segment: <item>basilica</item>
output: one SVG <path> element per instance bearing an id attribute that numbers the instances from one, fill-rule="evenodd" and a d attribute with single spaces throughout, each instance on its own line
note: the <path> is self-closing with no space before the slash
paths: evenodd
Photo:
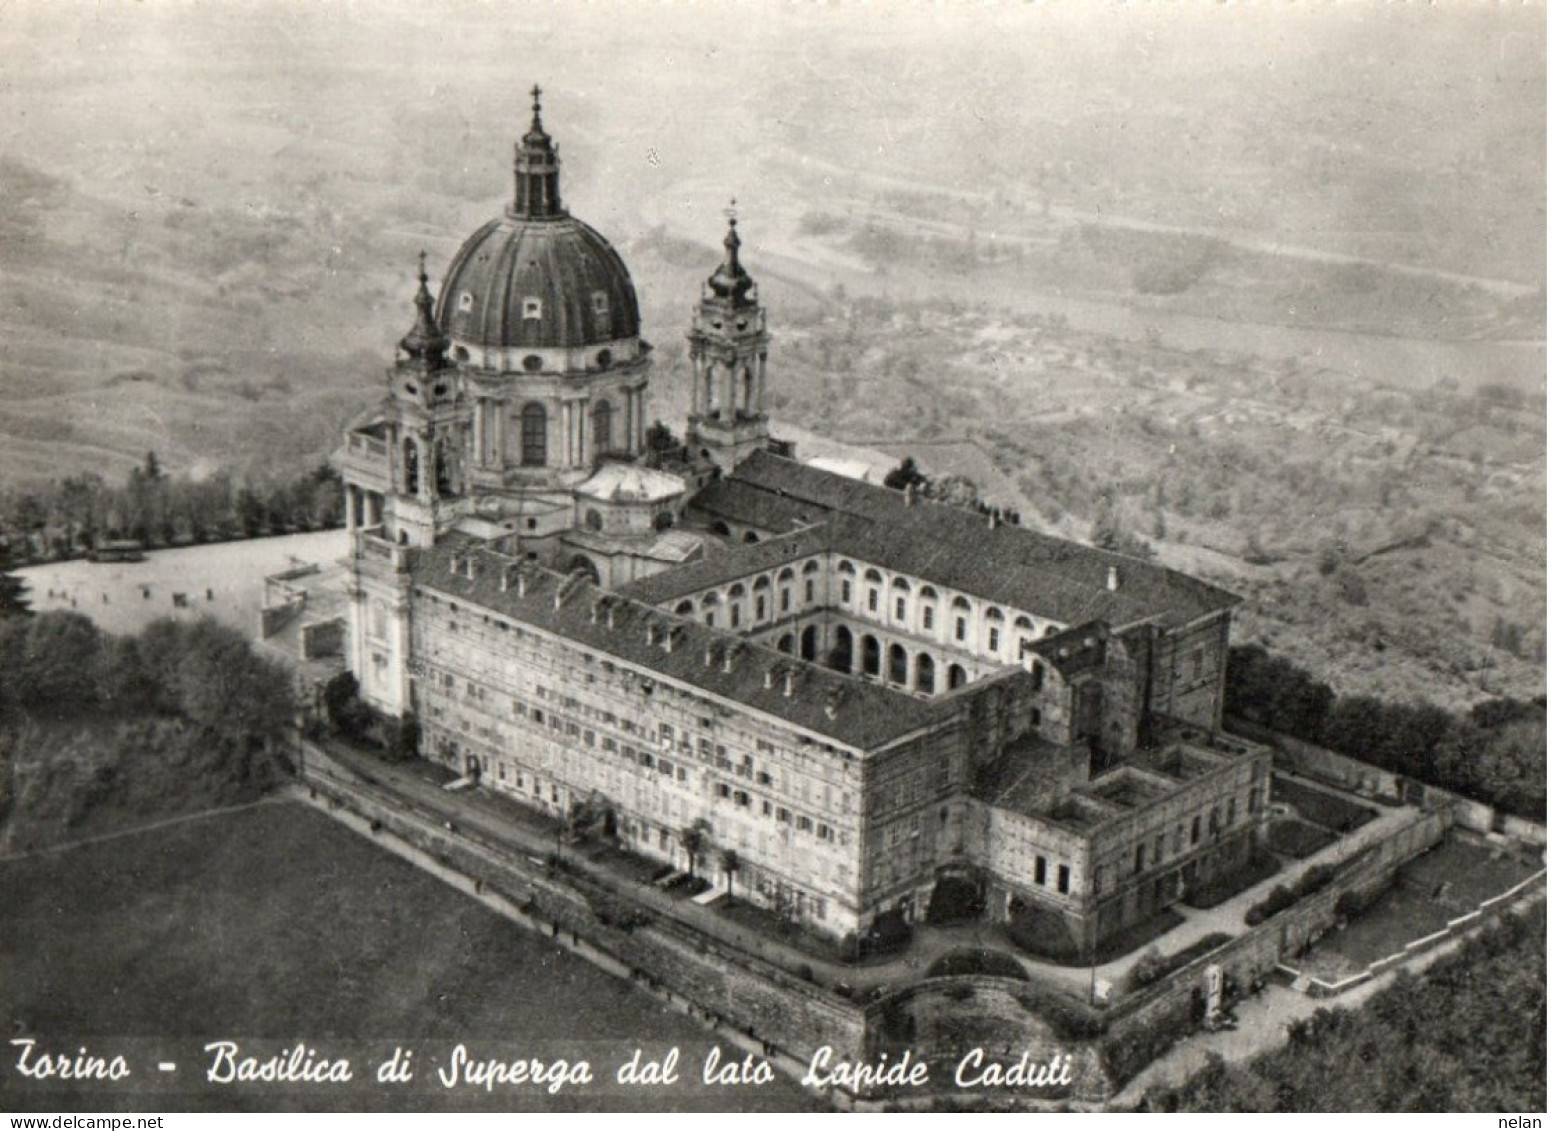
<path id="1" fill-rule="evenodd" d="M 1266 835 L 1270 753 L 1220 730 L 1233 595 L 1170 570 L 819 469 L 771 436 L 766 406 L 772 333 L 733 218 L 687 325 L 693 399 L 680 441 L 649 431 L 652 348 L 642 337 L 636 289 L 619 253 L 563 203 L 559 150 L 544 126 L 536 89 L 531 124 L 516 146 L 511 204 L 462 243 L 433 294 L 422 258 L 413 325 L 400 344 L 379 405 L 352 423 L 336 456 L 345 484 L 351 550 L 346 652 L 364 698 L 382 714 L 418 720 L 421 755 L 566 822 L 585 814 L 629 850 L 684 868 L 718 858 L 735 895 L 836 938 L 868 936 L 883 917 L 921 918 L 945 879 L 974 890 L 992 920 L 1038 919 L 1088 948 L 1243 864 Z"/>

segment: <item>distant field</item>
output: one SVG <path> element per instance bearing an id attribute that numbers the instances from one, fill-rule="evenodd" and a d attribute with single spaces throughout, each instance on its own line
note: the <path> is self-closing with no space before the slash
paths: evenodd
<path id="1" fill-rule="evenodd" d="M 300 563 L 332 564 L 348 553 L 347 535 L 343 529 L 155 551 L 139 563 L 97 563 L 81 560 L 34 566 L 15 571 L 29 584 L 28 600 L 35 611 L 73 610 L 86 615 L 106 631 L 133 634 L 158 617 L 197 617 L 206 614 L 254 636 L 266 577 Z M 172 598 L 180 593 L 186 597 L 187 607 L 178 607 Z"/>
<path id="2" fill-rule="evenodd" d="M 636 990 L 501 918 L 303 806 L 271 805 L 53 855 L 0 862 L 0 1015 L 10 1036 L 25 1035 L 63 1051 L 125 1049 L 136 1071 L 123 1092 L 53 1092 L 0 1070 L 0 1109 L 100 1110 L 133 1104 L 161 1110 L 233 1109 L 497 1110 L 646 1108 L 794 1110 L 814 1107 L 811 1095 L 783 1082 L 724 1095 L 701 1087 L 698 1066 L 712 1043 L 703 1029 Z M 416 1050 L 420 1081 L 399 1093 L 362 1079 L 336 1090 L 202 1086 L 203 1044 L 234 1039 L 270 1054 L 297 1042 L 354 1056 L 386 1055 L 396 1043 Z M 490 1056 L 590 1059 L 603 1085 L 550 1096 L 534 1088 L 446 1091 L 432 1081 L 433 1067 L 460 1041 Z M 676 1043 L 686 1059 L 680 1085 L 636 1092 L 612 1086 L 612 1071 L 637 1045 L 659 1052 Z M 157 1060 L 174 1060 L 180 1085 L 156 1074 Z"/>

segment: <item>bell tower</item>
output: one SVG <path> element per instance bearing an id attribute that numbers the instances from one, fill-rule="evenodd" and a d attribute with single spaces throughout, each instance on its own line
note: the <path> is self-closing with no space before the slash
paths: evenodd
<path id="1" fill-rule="evenodd" d="M 756 284 L 739 262 L 740 241 L 734 202 L 729 211 L 724 260 L 704 284 L 688 337 L 693 379 L 692 403 L 685 436 L 691 454 L 714 465 L 726 475 L 751 453 L 769 444 L 769 423 L 764 402 L 769 335 Z"/>

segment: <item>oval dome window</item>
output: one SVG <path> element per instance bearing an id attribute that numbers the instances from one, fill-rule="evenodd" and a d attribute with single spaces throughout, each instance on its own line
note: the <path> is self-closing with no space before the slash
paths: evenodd
<path id="1" fill-rule="evenodd" d="M 538 355 L 531 354 L 524 357 L 522 363 L 524 370 L 528 372 L 539 372 L 543 367 L 543 359 Z"/>
<path id="2" fill-rule="evenodd" d="M 612 362 L 612 354 L 610 350 L 604 349 L 597 354 L 597 363 L 600 368 L 608 368 Z"/>

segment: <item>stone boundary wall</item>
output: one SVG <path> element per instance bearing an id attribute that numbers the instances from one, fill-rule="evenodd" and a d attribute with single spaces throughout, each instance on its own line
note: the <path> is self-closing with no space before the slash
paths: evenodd
<path id="1" fill-rule="evenodd" d="M 927 979 L 886 995 L 867 1005 L 868 1059 L 875 1064 L 882 1053 L 895 1062 L 904 1049 L 929 1066 L 933 1088 L 889 1098 L 922 1101 L 949 1095 L 989 1097 L 1021 1106 L 1046 1106 L 1066 1102 L 1086 1105 L 1103 1103 L 1116 1090 L 1104 1063 L 1098 1036 L 1104 1025 L 1104 1016 L 1081 1000 L 1022 980 L 991 975 L 958 975 Z M 974 1047 L 985 1050 L 982 1063 L 968 1070 L 973 1078 L 992 1062 L 1012 1066 L 1026 1050 L 1030 1065 L 1050 1064 L 1052 1060 L 1070 1056 L 1070 1084 L 1055 1087 L 993 1086 L 959 1089 L 954 1076 L 961 1059 Z"/>
<path id="2" fill-rule="evenodd" d="M 1311 996 L 1322 998 L 1336 996 L 1450 939 L 1470 933 L 1487 919 L 1509 908 L 1533 889 L 1544 889 L 1546 870 L 1542 869 L 1504 892 L 1480 902 L 1474 910 L 1448 921 L 1445 929 L 1407 942 L 1402 949 L 1374 961 L 1362 971 L 1333 983 L 1314 977 L 1309 977 L 1309 991 Z"/>
<path id="3" fill-rule="evenodd" d="M 859 1097 L 833 1090 L 831 1098 L 845 1106 L 903 1103 L 908 1106 L 986 1096 L 1019 1107 L 1100 1104 L 1173 1043 L 1197 1028 L 1206 966 L 1216 964 L 1239 993 L 1260 982 L 1286 958 L 1302 952 L 1335 924 L 1335 906 L 1344 893 L 1377 894 L 1402 864 L 1438 842 L 1453 822 L 1450 809 L 1424 813 L 1402 828 L 1355 848 L 1326 887 L 1106 1010 L 1038 983 L 980 974 L 930 978 L 858 1005 L 632 900 L 628 892 L 571 872 L 553 873 L 541 861 L 463 830 L 449 831 L 428 815 L 376 792 L 370 783 L 310 747 L 299 791 L 366 835 L 388 835 L 424 857 L 415 861 L 465 878 L 474 895 L 492 906 L 504 901 L 515 918 L 620 976 L 628 977 L 800 1078 L 816 1048 L 828 1045 L 834 1058 L 875 1064 L 884 1052 L 893 1064 L 905 1048 L 931 1065 L 932 1088 Z M 952 1077 L 966 1049 L 979 1045 L 990 1062 L 1013 1063 L 1026 1048 L 1034 1064 L 1040 1056 L 1071 1055 L 1070 1088 L 959 1090 Z M 598 910 L 605 903 L 648 912 L 650 923 L 628 930 L 604 921 Z"/>
<path id="4" fill-rule="evenodd" d="M 1479 833 L 1505 835 L 1515 840 L 1542 848 L 1547 846 L 1547 831 L 1544 825 L 1511 814 L 1499 812 L 1488 804 L 1466 798 L 1440 787 L 1423 783 L 1239 718 L 1227 718 L 1224 724 L 1230 731 L 1269 745 L 1276 753 L 1276 763 L 1280 766 L 1360 795 L 1391 803 L 1399 803 L 1402 797 L 1402 783 L 1409 780 L 1422 792 L 1422 808 L 1445 807 L 1452 808 L 1457 826 Z"/>
<path id="5" fill-rule="evenodd" d="M 805 1067 L 817 1047 L 830 1045 L 836 1059 L 855 1060 L 865 1050 L 866 1014 L 857 1006 L 756 957 L 733 949 L 644 905 L 633 904 L 627 892 L 607 888 L 572 872 L 550 874 L 542 861 L 489 844 L 467 831 L 450 832 L 425 815 L 380 796 L 366 783 L 348 780 L 349 771 L 333 764 L 334 774 L 322 765 L 327 757 L 309 750 L 304 773 L 303 795 L 316 794 L 337 815 L 339 809 L 365 820 L 369 836 L 386 833 L 474 883 L 474 894 L 505 900 L 541 933 L 604 957 L 614 963 L 609 968 L 659 994 L 694 1005 L 689 1012 L 710 1025 L 742 1034 L 757 1051 Z M 596 908 L 604 904 L 638 909 L 650 915 L 650 923 L 627 930 L 603 921 Z"/>
<path id="6" fill-rule="evenodd" d="M 1440 842 L 1453 821 L 1448 809 L 1420 814 L 1415 821 L 1366 844 L 1335 865 L 1337 873 L 1328 886 L 1308 896 L 1219 947 L 1196 958 L 1156 984 L 1123 998 L 1112 1011 L 1106 1044 L 1107 1064 L 1117 1084 L 1122 1084 L 1200 1021 L 1206 967 L 1220 966 L 1226 982 L 1240 994 L 1262 983 L 1288 957 L 1303 952 L 1335 925 L 1337 903 L 1348 891 L 1371 897 L 1385 887 L 1401 865 Z"/>

